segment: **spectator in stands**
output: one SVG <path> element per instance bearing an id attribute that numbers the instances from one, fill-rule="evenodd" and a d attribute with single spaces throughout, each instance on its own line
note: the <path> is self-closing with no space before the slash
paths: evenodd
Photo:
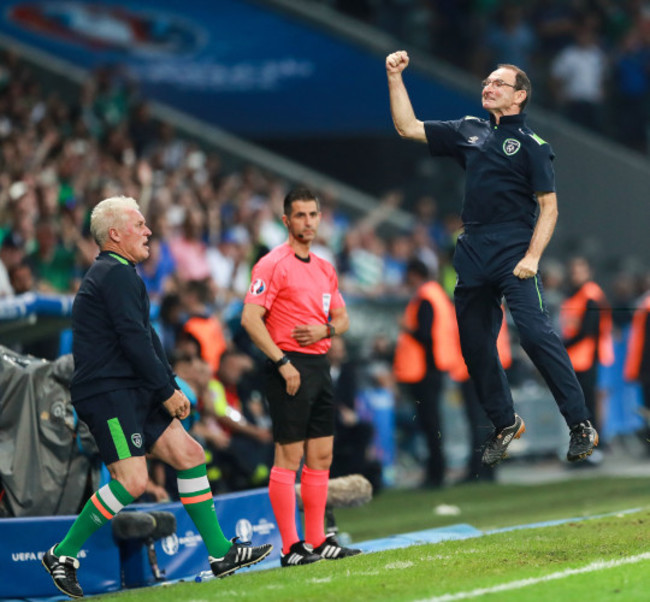
<path id="1" fill-rule="evenodd" d="M 273 459 L 273 449 L 270 419 L 266 414 L 262 405 L 257 403 L 249 397 L 244 397 L 248 392 L 245 386 L 245 381 L 250 378 L 254 367 L 252 359 L 244 354 L 232 351 L 223 354 L 216 381 L 211 383 L 215 396 L 214 410 L 218 424 L 230 435 L 230 451 L 240 459 L 243 469 L 238 479 L 234 474 L 230 487 L 236 489 L 259 486 L 267 483 Z"/>
<path id="2" fill-rule="evenodd" d="M 627 33 L 616 52 L 613 59 L 612 73 L 617 109 L 614 114 L 616 132 L 616 136 L 621 143 L 644 154 L 648 151 L 647 128 L 648 114 L 648 102 L 650 98 L 650 17 L 645 22 L 645 26 L 636 28 Z"/>
<path id="3" fill-rule="evenodd" d="M 21 353 L 32 355 L 36 357 L 53 361 L 60 355 L 60 337 L 58 332 L 42 334 L 41 336 L 24 341 L 17 342 L 11 345 L 11 348 Z M 31 267 L 27 260 L 24 258 L 21 262 L 13 266 L 9 271 L 9 280 L 15 295 L 22 295 L 26 293 L 31 293 L 33 294 L 37 292 L 36 280 Z"/>
<path id="4" fill-rule="evenodd" d="M 525 9 L 520 5 L 510 2 L 504 2 L 497 13 L 496 21 L 491 23 L 488 27 L 482 43 L 477 51 L 482 60 L 482 64 L 477 65 L 477 73 L 483 73 L 490 70 L 496 64 L 516 64 L 525 71 L 530 72 L 532 65 L 532 59 L 537 43 L 535 32 L 525 18 Z"/>
<path id="5" fill-rule="evenodd" d="M 414 254 L 414 250 L 412 241 L 410 237 L 405 235 L 396 235 L 388 239 L 387 248 L 384 258 L 384 273 L 383 282 L 387 293 L 406 296 L 408 294 L 405 287 L 405 278 L 408 261 Z"/>
<path id="6" fill-rule="evenodd" d="M 190 280 L 181 287 L 181 297 L 184 309 L 188 316 L 183 325 L 182 331 L 192 336 L 199 344 L 201 357 L 210 365 L 213 375 L 217 374 L 220 365 L 221 357 L 228 347 L 223 327 L 218 317 L 213 311 L 210 281 Z"/>
<path id="7" fill-rule="evenodd" d="M 36 236 L 37 248 L 27 257 L 36 278 L 38 289 L 44 292 L 51 292 L 68 293 L 73 291 L 78 287 L 75 250 L 67 248 L 60 242 L 55 222 L 51 219 L 41 219 L 36 226 Z"/>
<path id="8" fill-rule="evenodd" d="M 211 275 L 206 253 L 207 248 L 203 238 L 205 223 L 205 213 L 190 200 L 188 207 L 186 203 L 185 217 L 183 221 L 181 234 L 173 238 L 170 242 L 171 253 L 176 265 L 176 272 L 180 280 L 185 281 L 193 280 L 198 281 L 206 279 Z"/>
<path id="9" fill-rule="evenodd" d="M 14 294 L 14 290 L 11 284 L 9 274 L 12 269 L 20 265 L 24 257 L 24 243 L 20 236 L 12 232 L 8 232 L 5 236 L 0 244 L 0 297 L 10 296 Z M 30 285 L 27 289 L 32 289 Z"/>
<path id="10" fill-rule="evenodd" d="M 598 40 L 598 22 L 591 16 L 577 24 L 574 42 L 565 48 L 555 57 L 551 66 L 551 73 L 557 106 L 561 108 L 569 120 L 576 124 L 582 125 L 604 134 L 605 123 L 604 108 L 606 97 L 606 83 L 608 72 L 608 59 Z"/>
<path id="11" fill-rule="evenodd" d="M 250 239 L 247 229 L 233 228 L 223 232 L 218 243 L 209 247 L 206 254 L 212 280 L 216 284 L 217 293 L 220 303 L 224 305 L 232 298 L 243 298 L 248 286 L 250 274 L 250 267 L 249 255 L 251 250 Z"/>
<path id="12" fill-rule="evenodd" d="M 152 236 L 149 241 L 150 254 L 148 258 L 137 266 L 138 273 L 145 284 L 148 293 L 153 302 L 157 302 L 161 300 L 165 294 L 170 291 L 172 285 L 171 281 L 174 277 L 176 273 L 176 265 L 168 246 L 165 241 L 156 236 Z"/>

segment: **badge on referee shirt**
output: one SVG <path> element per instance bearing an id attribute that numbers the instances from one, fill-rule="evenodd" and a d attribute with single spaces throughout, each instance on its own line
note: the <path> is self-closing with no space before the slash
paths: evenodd
<path id="1" fill-rule="evenodd" d="M 331 299 L 331 294 L 327 293 L 322 294 L 323 307 L 325 314 L 329 314 Z"/>
<path id="2" fill-rule="evenodd" d="M 261 279 L 257 279 L 251 283 L 250 288 L 250 293 L 256 296 L 262 294 L 266 290 L 266 286 L 265 282 Z"/>

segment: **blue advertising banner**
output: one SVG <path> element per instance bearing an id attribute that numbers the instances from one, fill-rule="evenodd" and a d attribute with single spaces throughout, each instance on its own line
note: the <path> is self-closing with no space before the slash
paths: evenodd
<path id="1" fill-rule="evenodd" d="M 72 516 L 0 519 L 0 599 L 46 598 L 59 594 L 41 563 L 42 556 L 49 547 L 62 539 L 76 517 Z M 157 584 L 152 570 L 145 546 L 139 542 L 116 542 L 109 525 L 97 531 L 78 554 L 81 566 L 77 576 L 85 594 L 100 594 L 125 588 Z M 281 547 L 281 538 L 274 519 L 267 488 L 263 488 L 218 496 L 214 498 L 216 512 L 225 535 L 229 538 L 236 536 L 255 545 L 270 543 L 275 547 L 266 560 L 252 568 L 262 568 L 279 562 Z M 129 506 L 125 512 L 154 510 L 171 512 L 176 519 L 177 526 L 176 533 L 155 543 L 158 567 L 166 580 L 192 580 L 200 573 L 209 569 L 208 552 L 198 532 L 181 503 L 162 504 L 136 504 Z M 301 535 L 300 516 L 297 511 L 298 534 Z"/>
<path id="2" fill-rule="evenodd" d="M 0 599 L 9 598 L 31 598 L 61 595 L 41 563 L 42 557 L 49 547 L 61 541 L 76 517 L 72 516 L 5 519 L 0 520 Z M 98 530 L 80 552 L 79 557 L 82 567 L 79 573 L 79 582 L 85 594 L 97 594 L 119 590 L 121 586 L 119 553 L 110 528 Z"/>
<path id="3" fill-rule="evenodd" d="M 384 57 L 286 13 L 243 0 L 198 0 L 181 4 L 172 0 L 141 0 L 137 3 L 113 0 L 90 2 L 64 0 L 28 1 L 8 1 L 0 18 L 0 33 L 84 68 L 117 63 L 140 85 L 143 95 L 240 135 L 263 138 L 321 134 L 346 135 L 382 133 L 393 130 L 388 107 Z M 406 75 L 410 93 L 423 106 L 415 108 L 422 117 L 444 119 L 480 112 L 479 91 L 473 100 L 410 69 Z"/>

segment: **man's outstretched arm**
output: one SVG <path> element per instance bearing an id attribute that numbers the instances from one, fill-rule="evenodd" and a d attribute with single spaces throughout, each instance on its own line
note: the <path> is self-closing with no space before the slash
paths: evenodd
<path id="1" fill-rule="evenodd" d="M 406 51 L 401 50 L 388 55 L 386 59 L 386 67 L 388 82 L 391 113 L 395 128 L 401 137 L 422 142 L 426 142 L 424 123 L 416 118 L 412 105 L 402 78 L 402 73 L 409 64 L 409 58 Z"/>

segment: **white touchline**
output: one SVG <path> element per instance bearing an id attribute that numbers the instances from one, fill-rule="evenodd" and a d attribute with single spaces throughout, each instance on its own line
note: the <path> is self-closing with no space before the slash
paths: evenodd
<path id="1" fill-rule="evenodd" d="M 422 602 L 450 602 L 478 597 L 487 594 L 517 589 L 544 582 L 565 578 L 573 575 L 598 571 L 605 569 L 614 568 L 623 565 L 637 563 L 646 560 L 650 560 L 650 551 L 642 554 L 616 560 L 599 560 L 580 568 L 573 569 L 569 569 L 540 577 L 524 579 L 489 587 L 477 589 L 465 592 L 460 592 L 453 594 L 447 594 L 427 599 Z"/>

